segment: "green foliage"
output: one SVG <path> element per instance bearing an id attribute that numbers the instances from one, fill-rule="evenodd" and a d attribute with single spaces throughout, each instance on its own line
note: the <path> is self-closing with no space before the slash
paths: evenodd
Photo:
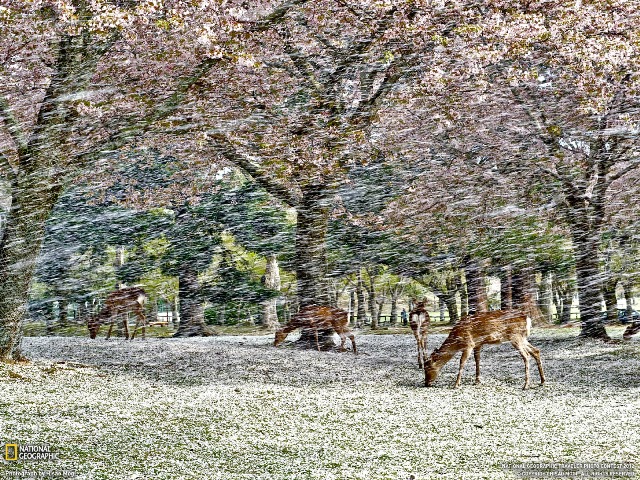
<path id="1" fill-rule="evenodd" d="M 496 265 L 513 265 L 516 269 L 532 265 L 536 265 L 541 271 L 552 271 L 558 273 L 565 273 L 573 270 L 573 259 L 570 242 L 562 233 L 554 230 L 550 224 L 546 223 L 535 217 L 525 217 L 512 221 L 508 226 L 492 229 L 485 234 L 482 241 L 472 245 L 471 249 L 477 258 L 492 259 Z"/>

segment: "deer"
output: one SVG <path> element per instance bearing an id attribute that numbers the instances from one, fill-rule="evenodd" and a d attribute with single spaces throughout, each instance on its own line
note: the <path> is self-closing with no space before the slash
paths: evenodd
<path id="1" fill-rule="evenodd" d="M 440 370 L 458 351 L 462 352 L 458 374 L 454 388 L 458 388 L 461 383 L 463 368 L 470 354 L 474 353 L 476 372 L 475 385 L 480 384 L 480 355 L 483 345 L 510 342 L 523 358 L 525 366 L 525 383 L 522 389 L 527 389 L 530 383 L 529 368 L 529 355 L 533 356 L 537 365 L 542 386 L 545 380 L 539 349 L 531 345 L 528 340 L 531 328 L 531 319 L 523 312 L 516 310 L 506 310 L 504 311 L 495 311 L 467 316 L 460 320 L 453 328 L 446 339 L 440 347 L 433 351 L 425 364 L 425 386 L 432 387 Z"/>
<path id="2" fill-rule="evenodd" d="M 142 325 L 142 335 L 145 339 L 146 329 L 146 318 L 144 308 L 147 301 L 147 297 L 144 289 L 137 287 L 128 287 L 110 292 L 106 297 L 104 306 L 97 315 L 89 317 L 87 324 L 90 338 L 95 340 L 100 329 L 103 324 L 109 324 L 109 329 L 106 336 L 106 340 L 110 338 L 111 333 L 114 323 L 116 323 L 118 316 L 123 315 L 123 327 L 125 338 L 134 340 L 139 325 Z M 122 314 L 133 313 L 137 316 L 135 327 L 130 338 L 127 318 Z"/>
<path id="3" fill-rule="evenodd" d="M 623 339 L 626 340 L 630 340 L 632 336 L 639 332 L 640 330 L 640 321 L 635 321 L 630 325 L 626 328 L 623 334 Z"/>
<path id="4" fill-rule="evenodd" d="M 424 368 L 424 362 L 426 358 L 427 344 L 428 331 L 430 324 L 430 318 L 425 306 L 425 301 L 416 303 L 414 308 L 409 312 L 409 325 L 416 340 L 418 352 L 418 365 L 420 369 Z"/>
<path id="5" fill-rule="evenodd" d="M 288 324 L 276 331 L 275 335 L 274 344 L 276 347 L 283 342 L 289 333 L 299 328 L 310 328 L 314 330 L 317 348 L 320 352 L 320 346 L 318 338 L 318 330 L 331 328 L 340 336 L 341 340 L 340 351 L 345 351 L 345 347 L 346 337 L 349 337 L 352 344 L 354 354 L 358 354 L 355 339 L 348 326 L 348 312 L 335 307 L 311 305 L 303 308 L 290 320 Z"/>

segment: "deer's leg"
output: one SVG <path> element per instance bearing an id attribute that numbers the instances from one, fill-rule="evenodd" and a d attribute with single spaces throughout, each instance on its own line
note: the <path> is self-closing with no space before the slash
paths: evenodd
<path id="1" fill-rule="evenodd" d="M 518 351 L 522 357 L 525 365 L 525 383 L 523 387 L 523 390 L 528 388 L 530 383 L 529 366 L 529 354 L 526 349 L 522 342 L 512 342 L 512 344 Z"/>
<path id="2" fill-rule="evenodd" d="M 423 353 L 421 349 L 421 341 L 419 336 L 417 332 L 415 330 L 413 333 L 416 341 L 418 353 L 418 362 L 419 368 L 423 368 Z"/>
<path id="3" fill-rule="evenodd" d="M 480 360 L 482 345 L 477 345 L 479 346 L 475 347 L 473 351 L 474 355 L 475 364 L 476 370 L 476 375 L 475 384 L 477 385 L 481 383 L 480 376 Z"/>
<path id="4" fill-rule="evenodd" d="M 145 339 L 146 339 L 146 316 L 143 310 L 140 314 L 141 315 L 142 327 L 142 338 Z"/>
<path id="5" fill-rule="evenodd" d="M 131 337 L 129 337 L 129 333 L 128 318 L 126 314 L 124 314 L 123 316 L 122 314 L 123 329 L 125 340 L 127 340 Z"/>
<path id="6" fill-rule="evenodd" d="M 138 327 L 139 327 L 140 319 L 138 315 L 136 315 L 136 322 L 134 328 L 134 329 L 131 335 L 130 340 L 133 340 L 135 337 Z"/>
<path id="7" fill-rule="evenodd" d="M 315 328 L 314 330 L 316 343 L 318 352 L 319 351 L 321 351 L 319 343 L 318 332 L 318 328 Z"/>
<path id="8" fill-rule="evenodd" d="M 472 348 L 466 348 L 463 352 L 461 357 L 459 370 L 456 382 L 455 383 L 454 388 L 458 388 L 460 385 L 464 366 L 470 355 L 472 350 Z"/>
<path id="9" fill-rule="evenodd" d="M 352 346 L 354 354 L 357 354 L 357 349 L 354 335 L 351 333 L 349 333 L 348 336 L 352 344 Z"/>
<path id="10" fill-rule="evenodd" d="M 115 322 L 111 321 L 109 327 L 106 337 L 106 339 L 107 341 L 110 337 L 114 323 Z"/>
<path id="11" fill-rule="evenodd" d="M 340 352 L 344 352 L 346 349 L 345 350 L 346 337 L 345 333 L 342 329 L 341 331 L 337 333 L 339 334 L 341 340 L 340 351 Z"/>
<path id="12" fill-rule="evenodd" d="M 425 333 L 422 337 L 422 362 L 423 368 L 426 361 L 427 344 L 428 338 L 426 332 Z"/>
<path id="13" fill-rule="evenodd" d="M 529 353 L 533 356 L 538 368 L 540 378 L 541 382 L 540 384 L 544 386 L 545 378 L 542 364 L 540 354 L 540 350 L 527 342 L 527 349 Z"/>

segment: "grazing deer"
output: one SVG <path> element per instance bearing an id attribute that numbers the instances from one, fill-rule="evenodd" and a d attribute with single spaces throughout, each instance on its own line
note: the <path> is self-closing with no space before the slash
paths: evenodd
<path id="1" fill-rule="evenodd" d="M 482 346 L 486 344 L 497 344 L 509 341 L 519 352 L 525 362 L 525 382 L 523 389 L 529 387 L 529 355 L 533 356 L 537 364 L 542 386 L 545 379 L 539 350 L 531 345 L 526 338 L 530 335 L 531 322 L 530 318 L 520 311 L 514 310 L 480 313 L 465 317 L 456 324 L 443 344 L 431 354 L 425 365 L 425 383 L 427 387 L 432 386 L 440 370 L 458 351 L 462 351 L 459 370 L 454 389 L 460 386 L 464 365 L 473 350 L 476 367 L 476 384 L 480 384 L 480 354 Z"/>
<path id="2" fill-rule="evenodd" d="M 310 328 L 314 330 L 317 348 L 320 352 L 320 347 L 318 337 L 318 330 L 331 328 L 340 336 L 341 340 L 340 351 L 345 351 L 345 344 L 347 335 L 352 343 L 354 354 L 358 354 L 354 336 L 348 327 L 348 312 L 338 308 L 312 305 L 312 306 L 303 307 L 290 321 L 287 325 L 276 331 L 275 335 L 274 346 L 277 346 L 283 342 L 289 333 L 298 328 Z"/>
<path id="3" fill-rule="evenodd" d="M 632 336 L 640 331 L 640 321 L 636 321 L 627 327 L 623 334 L 623 339 L 625 340 L 629 340 Z"/>
<path id="4" fill-rule="evenodd" d="M 144 308 L 147 298 L 145 291 L 139 287 L 128 287 L 111 292 L 107 295 L 104 306 L 97 315 L 89 317 L 88 322 L 88 326 L 90 338 L 94 340 L 97 336 L 100 328 L 103 324 L 109 324 L 109 328 L 106 339 L 110 338 L 111 333 L 113 326 L 117 321 L 118 316 L 122 315 L 123 329 L 125 338 L 129 340 L 129 331 L 126 313 L 133 313 L 137 316 L 135 327 L 130 339 L 133 340 L 139 325 L 142 325 L 142 334 L 144 339 L 146 332 L 146 318 Z"/>
<path id="5" fill-rule="evenodd" d="M 413 309 L 409 312 L 409 323 L 413 334 L 416 340 L 418 352 L 418 362 L 419 368 L 423 368 L 426 357 L 428 331 L 430 324 L 430 318 L 425 306 L 425 302 L 424 301 L 416 303 Z"/>

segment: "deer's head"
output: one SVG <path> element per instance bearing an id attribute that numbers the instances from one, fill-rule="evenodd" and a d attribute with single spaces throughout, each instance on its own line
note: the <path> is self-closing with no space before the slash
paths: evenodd
<path id="1" fill-rule="evenodd" d="M 275 335 L 274 346 L 277 346 L 283 342 L 287 335 L 287 333 L 285 333 L 283 329 L 281 329 L 276 331 Z"/>
<path id="2" fill-rule="evenodd" d="M 433 386 L 438 374 L 438 370 L 435 364 L 431 358 L 428 358 L 425 363 L 424 367 L 425 375 L 425 386 L 429 387 Z"/>

